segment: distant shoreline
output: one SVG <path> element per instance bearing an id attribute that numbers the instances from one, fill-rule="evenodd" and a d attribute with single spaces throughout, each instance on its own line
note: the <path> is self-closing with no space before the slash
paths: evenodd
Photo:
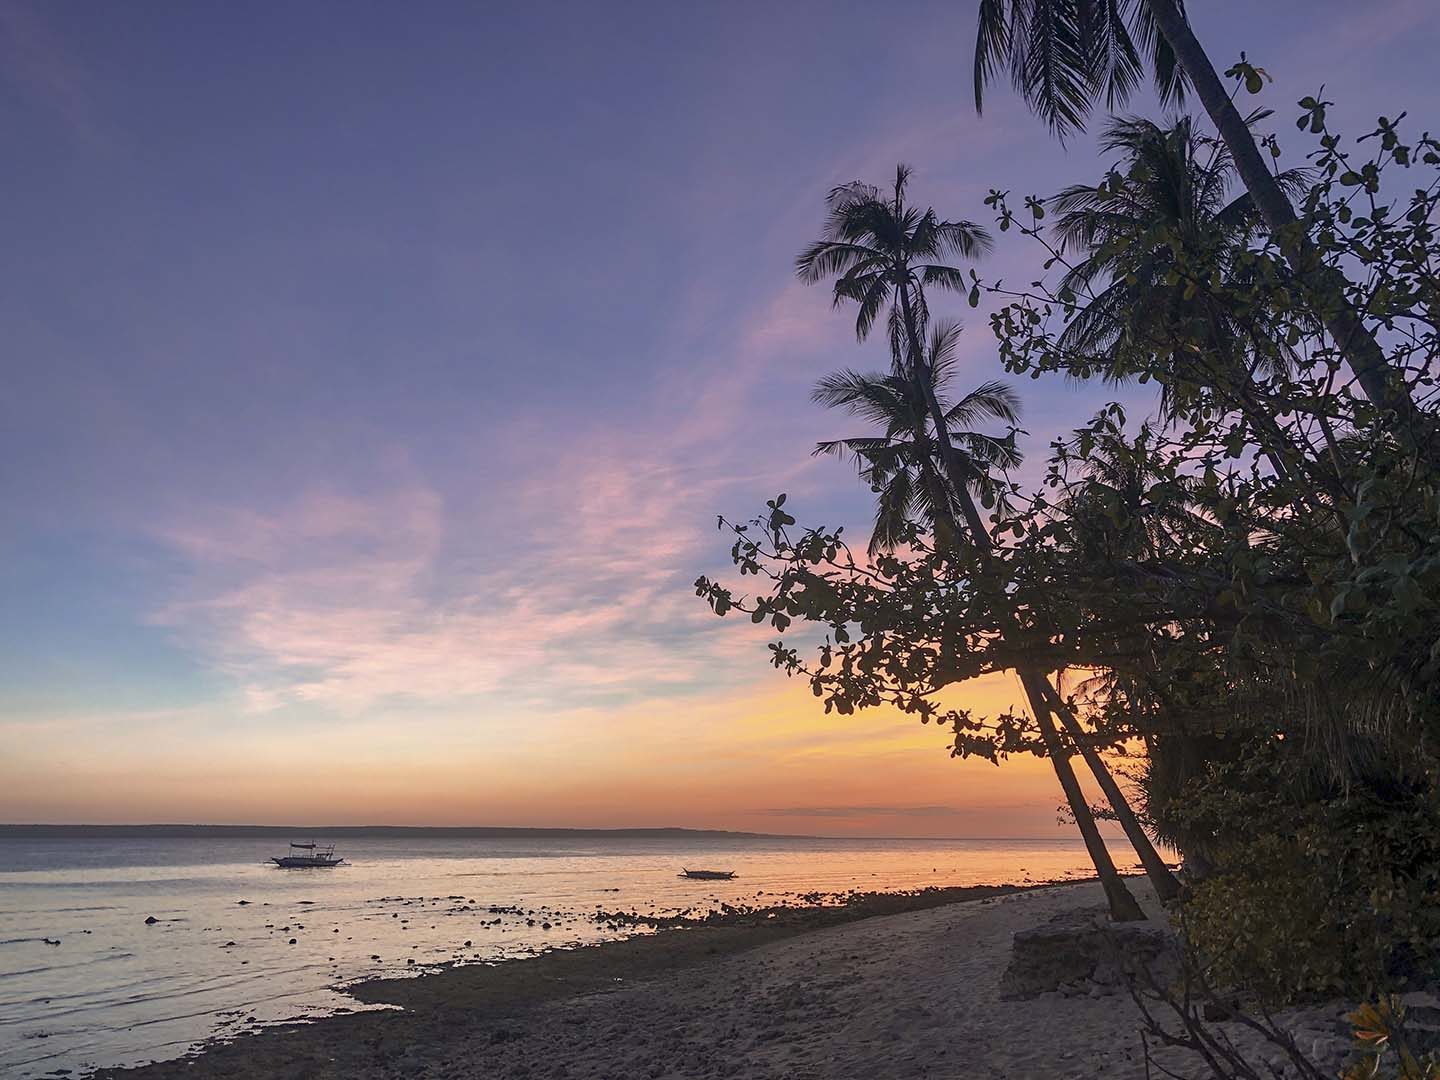
<path id="1" fill-rule="evenodd" d="M 454 838 L 458 839 L 597 838 L 656 838 L 800 839 L 809 840 L 825 838 L 799 834 L 778 834 L 672 827 L 607 829 L 593 828 L 345 825 L 93 824 L 0 824 L 0 838 L 207 838 L 248 837 L 263 838 L 283 836 Z"/>
<path id="2" fill-rule="evenodd" d="M 186 824 L 176 823 L 134 824 L 0 824 L 0 839 L 137 839 L 321 837 L 329 838 L 366 837 L 481 839 L 689 839 L 894 841 L 917 842 L 993 841 L 1006 842 L 1049 842 L 1062 837 L 1038 836 L 888 836 L 769 833 L 678 827 L 612 828 L 485 826 L 323 825 Z M 1121 835 L 1105 835 L 1107 841 L 1124 841 Z"/>

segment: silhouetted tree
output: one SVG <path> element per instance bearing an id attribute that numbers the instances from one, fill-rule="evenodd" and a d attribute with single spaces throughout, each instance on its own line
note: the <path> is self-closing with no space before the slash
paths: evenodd
<path id="1" fill-rule="evenodd" d="M 1312 308 L 1347 361 L 1371 402 L 1394 415 L 1394 429 L 1409 443 L 1426 445 L 1428 426 L 1417 412 L 1401 372 L 1394 368 L 1348 298 L 1348 284 L 1338 270 L 1327 266 L 1277 177 L 1273 174 L 1252 133 L 1190 27 L 1180 0 L 980 0 L 974 67 L 975 103 L 980 109 L 985 87 L 1007 60 L 1012 82 L 1027 102 L 1060 136 L 1082 127 L 1090 111 L 1102 101 L 1112 109 L 1129 99 L 1148 64 L 1162 103 L 1178 103 L 1192 90 L 1218 131 L 1261 219 L 1279 244 Z M 1262 87 L 1265 73 L 1242 61 L 1226 73 L 1243 79 L 1253 92 Z"/>
<path id="2" fill-rule="evenodd" d="M 911 522 L 923 522 L 956 543 L 958 504 L 942 474 L 937 433 L 932 429 L 928 400 L 912 373 L 859 373 L 848 370 L 823 376 L 812 395 L 816 402 L 830 408 L 842 408 L 880 429 L 883 434 L 824 441 L 816 445 L 816 454 L 853 455 L 860 467 L 860 475 L 877 494 L 876 516 L 868 553 L 892 549 L 903 539 Z M 1003 498 L 1003 487 L 995 482 L 994 471 L 1016 468 L 1022 459 L 1015 447 L 1013 427 L 1019 419 L 1019 399 L 1007 385 L 994 381 L 981 384 L 950 406 L 944 394 L 955 373 L 960 325 L 942 322 L 931 331 L 924 368 L 931 373 L 951 442 L 963 457 L 971 486 L 983 499 L 994 501 Z M 968 429 L 987 419 L 1009 424 L 1012 430 L 1002 437 Z"/>
<path id="3" fill-rule="evenodd" d="M 824 235 L 797 258 L 797 274 L 811 284 L 832 277 L 835 305 L 849 301 L 858 304 L 857 337 L 863 340 L 887 306 L 891 348 L 897 373 L 913 381 L 925 399 L 951 500 L 959 507 L 982 565 L 988 565 L 995 545 L 970 491 L 977 486 L 976 462 L 965 457 L 950 437 L 948 419 L 936 393 L 935 374 L 921 342 L 929 312 L 926 288 L 964 292 L 971 283 L 959 268 L 937 260 L 950 256 L 976 256 L 990 245 L 986 231 L 970 222 L 941 220 L 933 208 L 919 209 L 905 199 L 910 170 L 901 164 L 889 191 L 857 182 L 832 190 Z M 1056 715 L 1080 749 L 1162 897 L 1172 896 L 1179 888 L 1069 708 L 1058 697 L 1044 672 L 1022 664 L 1016 670 L 1070 808 L 1109 899 L 1112 916 L 1119 921 L 1145 917 L 1117 872 L 1070 763 L 1070 754 L 1053 722 Z"/>

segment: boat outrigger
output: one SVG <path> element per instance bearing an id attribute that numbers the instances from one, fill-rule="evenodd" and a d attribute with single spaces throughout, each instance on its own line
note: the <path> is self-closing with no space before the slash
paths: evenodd
<path id="1" fill-rule="evenodd" d="M 693 870 L 682 868 L 682 872 L 679 876 L 692 879 L 713 880 L 728 880 L 735 878 L 735 871 L 709 870 Z"/>
<path id="2" fill-rule="evenodd" d="M 334 854 L 334 845 L 322 846 L 315 843 L 301 843 L 291 842 L 289 855 L 281 857 L 272 857 L 271 861 L 281 868 L 330 868 L 343 864 L 345 859 Z"/>

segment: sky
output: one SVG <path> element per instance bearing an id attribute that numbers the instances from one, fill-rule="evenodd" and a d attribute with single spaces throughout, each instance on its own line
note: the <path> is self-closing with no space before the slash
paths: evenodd
<path id="1" fill-rule="evenodd" d="M 1058 144 L 1002 83 L 977 117 L 969 89 L 974 3 L 739 3 L 146 3 L 0 0 L 0 119 L 6 143 L 0 421 L 0 821 L 683 826 L 844 835 L 1055 836 L 1060 792 L 1045 763 L 952 761 L 944 732 L 885 711 L 838 719 L 766 664 L 763 634 L 708 613 L 689 584 L 729 563 L 715 515 L 747 516 L 781 490 L 803 524 L 843 524 L 863 536 L 871 497 L 847 465 L 808 455 L 816 439 L 851 433 L 854 421 L 811 406 L 808 389 L 826 370 L 885 366 L 883 344 L 856 345 L 851 318 L 792 277 L 793 256 L 818 233 L 828 188 L 914 166 L 913 197 L 949 216 L 985 221 L 990 188 L 1045 194 L 1104 174 L 1089 135 Z M 1440 90 L 1440 9 L 1426 0 L 1194 2 L 1192 22 L 1220 70 L 1245 51 L 1276 80 L 1262 95 L 1288 154 L 1303 154 L 1293 103 L 1323 84 L 1342 130 L 1406 109 L 1421 127 Z M 1022 384 L 1031 461 L 1113 394 L 1055 379 Z M 966 380 L 1001 376 L 985 317 L 962 304 Z M 1007 238 L 980 271 L 1022 282 L 1039 273 L 1034 250 Z M 1014 679 L 999 675 L 963 690 L 979 710 L 1019 704 Z M 1128 110 L 1159 115 L 1143 95 Z"/>

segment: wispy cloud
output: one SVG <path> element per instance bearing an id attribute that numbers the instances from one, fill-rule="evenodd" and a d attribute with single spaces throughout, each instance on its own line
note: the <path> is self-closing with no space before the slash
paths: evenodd
<path id="1" fill-rule="evenodd" d="M 565 708 L 598 701 L 611 706 L 704 691 L 765 676 L 755 636 L 714 620 L 694 596 L 689 583 L 725 549 L 714 533 L 714 515 L 742 497 L 746 504 L 812 469 L 804 456 L 750 452 L 736 434 L 745 425 L 746 401 L 763 392 L 769 369 L 790 351 L 820 348 L 831 339 L 833 322 L 803 295 L 787 288 L 736 326 L 725 371 L 688 389 L 669 422 L 638 431 L 570 420 L 562 443 L 547 439 L 534 416 L 514 420 L 523 437 L 500 441 L 544 449 L 504 463 L 485 451 L 451 467 L 484 479 L 474 499 L 449 476 L 444 483 L 394 465 L 397 454 L 381 453 L 375 489 L 340 491 L 320 483 L 268 508 L 203 507 L 158 528 L 158 535 L 188 566 L 176 596 L 152 617 L 236 679 L 253 711 L 306 703 L 355 712 L 396 697 L 450 703 L 502 697 L 509 705 Z"/>
<path id="2" fill-rule="evenodd" d="M 260 713 L 301 705 L 354 714 L 400 700 L 481 710 L 610 711 L 700 694 L 729 697 L 774 675 L 763 664 L 764 629 L 711 617 L 689 587 L 697 573 L 717 569 L 726 546 L 713 530 L 715 513 L 744 513 L 781 489 L 801 498 L 854 484 L 852 475 L 807 453 L 840 419 L 815 412 L 808 403 L 809 384 L 822 371 L 884 353 L 856 351 L 852 317 L 833 309 L 827 289 L 795 282 L 782 268 L 737 316 L 711 300 L 722 295 L 733 308 L 733 283 L 696 279 L 667 330 L 677 362 L 661 369 L 631 417 L 552 416 L 529 408 L 440 468 L 416 466 L 396 447 L 376 447 L 372 471 L 357 461 L 344 488 L 331 476 L 308 477 L 264 507 L 193 506 L 157 531 L 188 567 L 174 595 L 152 618 L 233 678 L 250 711 Z M 824 182 L 785 214 L 784 245 L 795 246 L 821 218 Z M 861 154 L 867 163 L 893 157 L 889 144 Z"/>
<path id="3" fill-rule="evenodd" d="M 629 480 L 594 465 L 576 478 L 579 497 L 544 514 L 522 504 L 510 508 L 531 520 L 514 549 L 496 552 L 494 524 L 449 517 L 438 493 L 423 488 L 363 496 L 309 495 L 271 513 L 220 513 L 169 531 L 166 538 L 192 561 L 184 595 L 156 613 L 155 621 L 183 633 L 239 680 L 252 707 L 264 709 L 302 701 L 355 710 L 398 695 L 438 702 L 496 693 L 552 702 L 574 692 L 658 692 L 697 677 L 700 659 L 683 639 L 702 612 L 684 607 L 676 578 L 688 538 L 662 532 L 640 545 L 660 519 L 650 497 L 636 495 Z M 669 650 L 657 647 L 660 637 L 672 638 Z"/>

